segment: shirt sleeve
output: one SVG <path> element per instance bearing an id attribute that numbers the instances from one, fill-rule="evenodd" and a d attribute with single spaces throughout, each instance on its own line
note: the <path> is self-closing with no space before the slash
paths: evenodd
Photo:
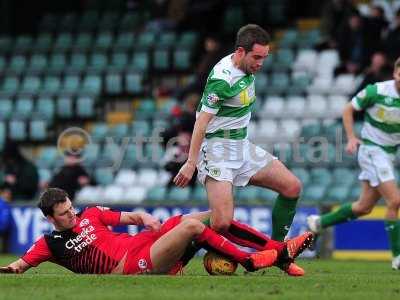
<path id="1" fill-rule="evenodd" d="M 96 208 L 100 211 L 99 216 L 99 220 L 106 226 L 116 226 L 120 224 L 120 220 L 121 212 L 111 210 L 110 208 L 97 206 Z"/>
<path id="2" fill-rule="evenodd" d="M 355 110 L 360 111 L 365 109 L 373 105 L 375 97 L 377 94 L 377 89 L 376 85 L 368 85 L 367 87 L 362 90 L 354 97 L 353 98 L 351 102 L 353 107 Z"/>
<path id="3" fill-rule="evenodd" d="M 21 257 L 25 262 L 34 267 L 38 266 L 41 262 L 49 261 L 52 257 L 51 253 L 43 236 L 39 239 L 39 240 L 35 242 L 29 250 Z"/>
<path id="4" fill-rule="evenodd" d="M 230 88 L 229 84 L 225 81 L 220 79 L 209 79 L 204 90 L 201 101 L 202 107 L 201 105 L 201 110 L 212 114 L 217 114 L 223 102 L 227 97 L 227 93 Z"/>

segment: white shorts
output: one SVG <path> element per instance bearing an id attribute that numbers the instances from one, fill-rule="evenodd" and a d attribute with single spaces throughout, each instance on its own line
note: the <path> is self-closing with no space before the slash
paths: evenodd
<path id="1" fill-rule="evenodd" d="M 358 160 L 361 170 L 361 172 L 359 176 L 359 180 L 364 180 L 369 181 L 370 186 L 375 187 L 384 182 L 396 179 L 395 178 L 393 163 L 395 156 L 394 154 L 390 154 L 386 152 L 378 146 L 368 145 L 360 145 L 358 153 Z"/>
<path id="2" fill-rule="evenodd" d="M 261 148 L 251 143 L 247 140 L 231 140 L 219 138 L 212 138 L 203 142 L 200 153 L 197 166 L 198 172 L 198 180 L 204 185 L 207 176 L 219 181 L 229 181 L 235 186 L 243 186 L 247 185 L 251 177 L 268 164 L 277 158 Z"/>

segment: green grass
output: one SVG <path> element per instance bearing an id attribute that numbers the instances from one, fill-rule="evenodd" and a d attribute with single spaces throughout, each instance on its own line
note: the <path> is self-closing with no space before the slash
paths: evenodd
<path id="1" fill-rule="evenodd" d="M 86 299 L 142 299 L 146 300 L 157 299 L 216 299 L 220 300 L 241 299 L 316 299 L 320 300 L 329 299 L 360 299 L 364 300 L 379 299 L 400 299 L 400 273 L 391 270 L 389 262 L 380 262 L 316 260 L 302 260 L 298 263 L 305 268 L 307 272 L 306 276 L 299 278 L 290 278 L 275 268 L 250 274 L 243 274 L 243 270 L 238 270 L 237 275 L 228 277 L 220 276 L 210 276 L 205 273 L 200 259 L 194 259 L 185 271 L 185 276 L 154 276 L 76 275 L 53 264 L 47 263 L 33 269 L 22 275 L 0 274 L 0 300 L 7 299 L 58 299 Z M 5 265 L 16 257 L 10 256 L 0 256 L 0 265 Z"/>

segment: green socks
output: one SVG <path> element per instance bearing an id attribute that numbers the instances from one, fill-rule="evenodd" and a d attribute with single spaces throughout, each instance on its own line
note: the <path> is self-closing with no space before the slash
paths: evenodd
<path id="1" fill-rule="evenodd" d="M 339 207 L 339 209 L 333 212 L 328 213 L 321 216 L 321 227 L 324 228 L 334 225 L 346 222 L 357 218 L 357 216 L 353 214 L 352 207 L 352 203 L 347 203 Z"/>
<path id="2" fill-rule="evenodd" d="M 272 210 L 272 234 L 271 239 L 278 241 L 283 241 L 287 234 L 289 230 L 296 212 L 297 198 L 288 198 L 281 195 L 278 195 Z"/>
<path id="3" fill-rule="evenodd" d="M 392 251 L 393 257 L 400 255 L 400 224 L 398 220 L 386 220 L 385 223 L 385 229 L 387 232 L 390 246 Z"/>

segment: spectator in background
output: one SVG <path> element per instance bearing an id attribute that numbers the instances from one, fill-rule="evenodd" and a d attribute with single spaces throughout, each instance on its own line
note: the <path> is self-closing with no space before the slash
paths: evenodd
<path id="1" fill-rule="evenodd" d="M 2 197 L 2 195 L 0 195 L 0 253 L 6 253 L 7 247 L 8 234 L 9 234 L 11 218 L 11 209 L 7 199 Z M 1 187 L 2 190 L 5 187 Z"/>
<path id="2" fill-rule="evenodd" d="M 38 190 L 39 175 L 36 166 L 22 155 L 18 146 L 14 141 L 7 141 L 4 148 L 2 155 L 3 170 L 4 176 L 5 192 L 9 194 L 12 201 L 19 200 L 25 200 L 23 201 L 33 200 Z"/>
<path id="3" fill-rule="evenodd" d="M 365 75 L 362 81 L 357 88 L 355 92 L 354 97 L 360 91 L 370 84 L 375 84 L 373 83 L 389 80 L 392 76 L 392 68 L 387 59 L 385 53 L 381 52 L 377 52 L 372 55 L 370 64 L 364 72 Z"/>
<path id="4" fill-rule="evenodd" d="M 385 51 L 390 61 L 393 62 L 395 61 L 399 54 L 400 44 L 400 9 L 398 9 L 395 17 L 394 24 L 393 28 L 389 30 L 388 34 L 384 42 L 385 47 Z"/>
<path id="5" fill-rule="evenodd" d="M 365 66 L 368 61 L 368 55 L 366 47 L 366 33 L 362 18 L 357 12 L 349 17 L 347 24 L 343 26 L 340 32 L 338 40 L 338 49 L 341 60 L 341 64 L 335 71 L 335 75 L 342 73 L 346 73 L 359 74 Z"/>
<path id="6" fill-rule="evenodd" d="M 210 69 L 225 55 L 226 51 L 222 46 L 221 42 L 217 36 L 209 35 L 204 40 L 204 48 L 203 53 L 200 54 L 199 62 L 196 68 L 195 72 L 195 76 L 192 82 L 178 92 L 178 98 L 180 99 L 185 98 L 186 95 L 190 93 L 201 93 L 205 85 Z"/>
<path id="7" fill-rule="evenodd" d="M 338 44 L 338 40 L 340 37 L 340 29 L 346 24 L 349 17 L 353 14 L 357 12 L 357 10 L 350 0 L 329 0 L 331 1 L 326 1 L 326 3 L 322 10 L 321 23 L 322 42 L 319 48 L 336 48 Z"/>
<path id="8" fill-rule="evenodd" d="M 85 186 L 93 183 L 88 173 L 85 169 L 81 164 L 81 156 L 79 151 L 75 151 L 66 151 L 64 154 L 64 164 L 60 170 L 56 173 L 50 181 L 49 186 L 51 188 L 60 188 L 66 191 L 72 200 L 74 199 L 76 192 Z"/>
<path id="9" fill-rule="evenodd" d="M 168 187 L 175 185 L 172 181 L 175 176 L 176 175 L 187 158 L 192 134 L 196 117 L 196 108 L 200 98 L 199 94 L 193 93 L 187 95 L 184 102 L 183 108 L 178 107 L 174 109 L 173 113 L 172 126 L 164 132 L 163 138 L 164 140 L 164 146 L 169 146 L 163 159 L 164 168 L 172 175 L 170 182 L 168 183 Z M 189 184 L 193 187 L 196 182 L 196 176 L 193 176 L 192 180 Z M 176 139 L 172 146 L 167 143 L 173 139 Z"/>
<path id="10" fill-rule="evenodd" d="M 389 24 L 385 17 L 385 13 L 382 7 L 376 5 L 371 7 L 370 16 L 365 19 L 365 26 L 367 34 L 366 35 L 366 50 L 369 56 L 378 51 L 382 51 L 383 47 L 383 37 L 387 30 Z"/>

